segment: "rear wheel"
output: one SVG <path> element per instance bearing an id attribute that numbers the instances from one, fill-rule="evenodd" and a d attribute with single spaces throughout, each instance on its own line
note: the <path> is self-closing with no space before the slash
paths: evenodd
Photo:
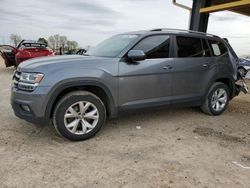
<path id="1" fill-rule="evenodd" d="M 206 97 L 206 99 L 204 103 L 201 107 L 201 110 L 205 113 L 211 115 L 219 115 L 223 113 L 226 109 L 228 105 L 230 93 L 229 92 L 228 86 L 223 83 L 219 82 L 218 82 L 214 84 L 213 84 L 208 93 Z"/>
<path id="2" fill-rule="evenodd" d="M 102 101 L 95 95 L 89 92 L 83 91 L 76 91 L 68 94 L 63 97 L 58 103 L 54 111 L 53 118 L 53 123 L 55 128 L 60 135 L 70 140 L 75 141 L 85 140 L 93 136 L 100 130 L 106 119 L 106 112 L 105 107 Z"/>

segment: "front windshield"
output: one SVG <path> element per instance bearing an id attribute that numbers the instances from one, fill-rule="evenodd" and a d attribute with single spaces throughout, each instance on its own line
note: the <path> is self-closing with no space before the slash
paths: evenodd
<path id="1" fill-rule="evenodd" d="M 115 57 L 121 53 L 128 45 L 138 37 L 138 35 L 130 34 L 125 34 L 121 35 L 117 35 L 110 38 L 104 41 L 95 47 L 91 48 L 86 54 L 87 55 L 93 56 L 108 57 Z"/>

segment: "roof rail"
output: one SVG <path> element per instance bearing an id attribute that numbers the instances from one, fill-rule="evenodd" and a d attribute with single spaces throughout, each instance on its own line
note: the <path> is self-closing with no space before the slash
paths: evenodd
<path id="1" fill-rule="evenodd" d="M 207 33 L 197 31 L 189 30 L 180 29 L 166 28 L 159 28 L 155 29 L 149 31 L 151 32 L 158 31 L 177 31 L 182 32 L 193 33 L 198 34 L 211 36 L 215 36 L 215 35 Z"/>
<path id="2" fill-rule="evenodd" d="M 156 29 L 150 30 L 151 32 L 156 31 L 162 31 L 162 29 L 158 28 L 160 29 Z"/>

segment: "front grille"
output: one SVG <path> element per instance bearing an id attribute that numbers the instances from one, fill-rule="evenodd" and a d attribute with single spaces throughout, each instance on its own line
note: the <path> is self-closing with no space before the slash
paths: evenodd
<path id="1" fill-rule="evenodd" d="M 17 71 L 15 71 L 13 78 L 13 83 L 14 87 L 16 87 L 17 89 L 18 85 L 20 78 L 21 72 Z"/>

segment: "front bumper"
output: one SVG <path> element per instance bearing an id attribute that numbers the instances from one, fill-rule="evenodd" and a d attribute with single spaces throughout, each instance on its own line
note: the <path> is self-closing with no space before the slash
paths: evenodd
<path id="1" fill-rule="evenodd" d="M 40 87 L 38 86 L 35 91 L 31 92 L 21 91 L 14 87 L 12 87 L 11 94 L 11 104 L 14 112 L 16 116 L 27 121 L 41 126 L 49 123 L 49 119 L 47 119 L 45 114 L 47 102 L 47 94 L 49 91 L 50 87 Z"/>

